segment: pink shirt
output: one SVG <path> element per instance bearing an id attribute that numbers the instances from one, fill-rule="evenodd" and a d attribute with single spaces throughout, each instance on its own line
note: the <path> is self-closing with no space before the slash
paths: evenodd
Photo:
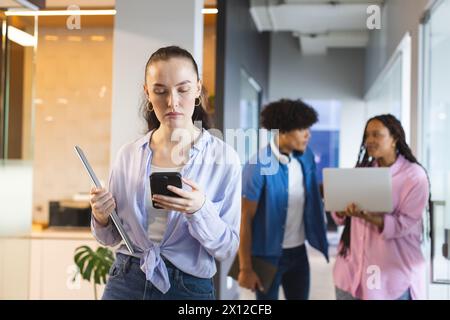
<path id="1" fill-rule="evenodd" d="M 336 287 L 349 293 L 359 299 L 381 299 L 392 300 L 397 299 L 410 288 L 412 299 L 425 299 L 425 261 L 421 250 L 422 232 L 422 216 L 428 200 L 429 192 L 428 180 L 425 171 L 417 164 L 411 163 L 399 154 L 397 161 L 391 167 L 394 211 L 384 216 L 384 227 L 382 232 L 374 225 L 360 218 L 352 218 L 351 225 L 351 245 L 346 257 L 337 256 L 334 268 L 334 280 Z M 333 213 L 333 219 L 340 225 L 344 224 L 344 220 Z"/>

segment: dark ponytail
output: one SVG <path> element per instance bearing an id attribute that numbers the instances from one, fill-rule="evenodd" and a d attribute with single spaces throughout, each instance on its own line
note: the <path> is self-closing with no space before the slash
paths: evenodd
<path id="1" fill-rule="evenodd" d="M 390 114 L 376 116 L 368 120 L 365 127 L 364 132 L 356 165 L 356 167 L 369 167 L 373 166 L 375 160 L 368 156 L 365 145 L 367 125 L 374 120 L 378 120 L 389 130 L 390 134 L 396 141 L 396 149 L 399 155 L 400 154 L 411 163 L 415 163 L 421 166 L 427 175 L 428 182 L 430 186 L 430 180 L 424 167 L 419 163 L 406 142 L 406 138 L 404 130 L 399 120 L 394 116 Z M 345 257 L 348 253 L 351 241 L 351 217 L 346 217 L 344 229 L 340 240 L 341 246 L 339 253 L 339 255 Z M 433 208 L 431 201 L 431 186 L 428 202 L 428 210 L 431 216 Z"/>
<path id="2" fill-rule="evenodd" d="M 197 76 L 197 81 L 199 78 L 199 73 L 197 64 L 192 56 L 188 51 L 177 46 L 170 46 L 157 49 L 150 57 L 145 68 L 145 76 L 149 67 L 153 63 L 159 61 L 166 61 L 172 58 L 185 58 L 192 62 Z M 212 126 L 211 118 L 207 111 L 209 108 L 208 96 L 206 88 L 202 86 L 200 97 L 200 103 L 194 107 L 194 111 L 192 117 L 192 122 L 200 121 L 203 129 L 210 129 Z M 142 115 L 147 123 L 148 131 L 159 128 L 160 123 L 153 111 L 153 107 L 144 94 L 141 110 Z"/>

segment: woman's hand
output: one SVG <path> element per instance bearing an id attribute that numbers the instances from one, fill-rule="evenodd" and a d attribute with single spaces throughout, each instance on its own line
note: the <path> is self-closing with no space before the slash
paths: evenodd
<path id="1" fill-rule="evenodd" d="M 364 212 L 360 211 L 356 204 L 352 203 L 348 205 L 344 211 L 336 212 L 336 214 L 339 218 L 352 217 L 362 217 L 363 213 Z"/>
<path id="2" fill-rule="evenodd" d="M 384 213 L 381 213 L 369 212 L 361 210 L 356 204 L 352 203 L 346 207 L 346 208 L 345 212 L 341 212 L 338 214 L 342 214 L 346 216 L 355 217 L 363 219 L 376 226 L 379 228 L 380 232 L 383 230 L 384 226 Z"/>
<path id="3" fill-rule="evenodd" d="M 98 223 L 104 226 L 108 224 L 110 215 L 116 207 L 115 201 L 111 193 L 107 191 L 107 190 L 103 188 L 99 189 L 98 188 L 92 187 L 90 191 L 90 203 L 94 217 Z"/>
<path id="4" fill-rule="evenodd" d="M 192 214 L 200 210 L 205 202 L 206 198 L 204 194 L 201 190 L 198 184 L 192 181 L 182 177 L 184 183 L 188 184 L 192 189 L 192 191 L 186 191 L 182 189 L 178 188 L 174 186 L 168 186 L 167 189 L 173 192 L 182 198 L 159 195 L 155 194 L 152 199 L 153 200 L 158 203 L 158 205 L 164 209 L 177 211 L 185 213 Z"/>
<path id="5" fill-rule="evenodd" d="M 367 214 L 367 212 L 366 211 L 362 211 L 355 203 L 350 203 L 346 208 L 344 214 L 344 215 L 352 217 L 364 218 Z"/>

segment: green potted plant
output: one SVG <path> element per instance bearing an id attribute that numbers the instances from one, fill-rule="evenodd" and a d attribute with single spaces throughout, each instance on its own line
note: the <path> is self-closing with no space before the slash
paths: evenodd
<path id="1" fill-rule="evenodd" d="M 98 247 L 96 251 L 87 246 L 81 246 L 75 249 L 74 261 L 77 267 L 78 267 L 78 271 L 75 275 L 72 281 L 74 281 L 79 272 L 81 274 L 82 278 L 90 282 L 93 280 L 94 294 L 95 299 L 97 300 L 97 285 L 106 284 L 106 278 L 111 267 L 114 262 L 114 255 L 112 251 L 105 247 Z"/>

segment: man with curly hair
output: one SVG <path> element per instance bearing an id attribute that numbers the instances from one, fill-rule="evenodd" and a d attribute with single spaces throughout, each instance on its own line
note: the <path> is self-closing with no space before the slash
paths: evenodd
<path id="1" fill-rule="evenodd" d="M 261 149 L 245 166 L 243 172 L 241 229 L 239 255 L 240 267 L 238 281 L 240 286 L 256 291 L 256 299 L 261 300 L 277 300 L 280 285 L 282 285 L 286 299 L 291 300 L 299 299 L 304 300 L 308 299 L 310 284 L 310 271 L 305 241 L 322 253 L 328 261 L 328 246 L 323 205 L 316 176 L 316 166 L 313 152 L 307 147 L 311 136 L 310 127 L 318 121 L 317 111 L 300 100 L 291 100 L 283 99 L 267 105 L 261 113 L 261 125 L 268 130 L 277 130 L 269 144 Z M 264 281 L 255 272 L 251 257 L 257 257 L 276 266 L 277 270 L 274 278 L 269 288 L 263 288 Z M 270 161 L 279 161 L 278 169 L 268 174 L 264 169 Z"/>

